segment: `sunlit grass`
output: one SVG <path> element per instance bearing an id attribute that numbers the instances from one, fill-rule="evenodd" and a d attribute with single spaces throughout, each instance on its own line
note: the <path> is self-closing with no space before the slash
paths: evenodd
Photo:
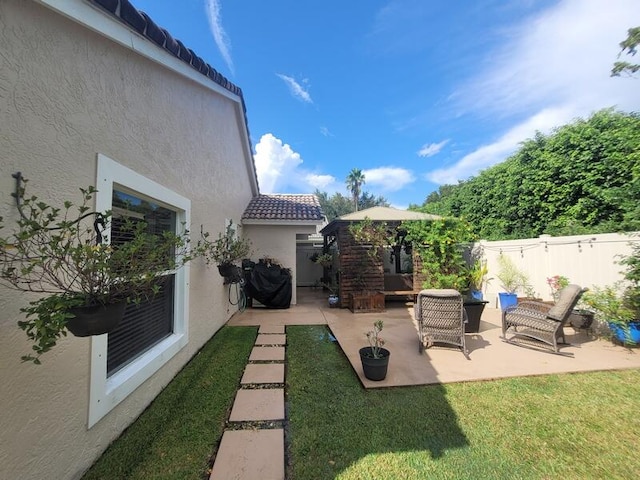
<path id="1" fill-rule="evenodd" d="M 543 376 L 436 386 L 365 390 L 337 345 L 328 340 L 323 327 L 288 327 L 288 362 L 287 387 L 289 406 L 289 478 L 297 480 L 312 479 L 383 479 L 574 478 L 636 478 L 640 463 L 637 453 L 640 420 L 637 415 L 640 402 L 640 370 Z"/>

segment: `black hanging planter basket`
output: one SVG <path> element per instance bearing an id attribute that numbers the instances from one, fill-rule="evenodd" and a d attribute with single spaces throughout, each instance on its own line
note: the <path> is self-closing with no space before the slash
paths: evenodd
<path id="1" fill-rule="evenodd" d="M 367 379 L 375 381 L 381 381 L 386 377 L 390 355 L 390 351 L 384 348 L 380 348 L 380 358 L 373 358 L 372 347 L 362 347 L 359 351 L 364 374 Z"/>
<path id="2" fill-rule="evenodd" d="M 225 279 L 224 284 L 234 283 L 239 283 L 242 278 L 242 268 L 233 264 L 228 263 L 224 264 L 218 265 L 218 270 L 221 276 Z"/>
<path id="3" fill-rule="evenodd" d="M 126 301 L 104 305 L 100 304 L 91 306 L 75 307 L 68 310 L 75 317 L 68 319 L 66 327 L 74 336 L 83 337 L 106 334 L 114 330 L 122 319 L 126 308 Z"/>

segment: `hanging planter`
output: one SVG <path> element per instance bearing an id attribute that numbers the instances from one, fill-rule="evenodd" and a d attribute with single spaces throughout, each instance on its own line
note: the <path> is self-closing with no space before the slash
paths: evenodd
<path id="1" fill-rule="evenodd" d="M 238 283 L 242 278 L 242 270 L 239 266 L 231 264 L 223 264 L 218 266 L 218 270 L 221 276 L 225 279 L 224 284 L 234 283 Z"/>
<path id="2" fill-rule="evenodd" d="M 90 204 L 97 189 L 91 186 L 80 190 L 83 198 L 78 205 L 66 200 L 62 207 L 54 207 L 32 195 L 25 195 L 25 181 L 19 172 L 13 175 L 16 180 L 16 190 L 13 195 L 19 216 L 12 232 L 0 236 L 0 283 L 17 290 L 43 294 L 20 309 L 26 320 L 19 320 L 18 325 L 33 343 L 30 354 L 22 356 L 22 360 L 41 364 L 39 357 L 52 349 L 67 330 L 79 337 L 104 334 L 115 328 L 123 316 L 127 301 L 135 303 L 153 297 L 166 279 L 162 272 L 174 271 L 202 252 L 197 249 L 189 249 L 189 232 L 185 228 L 178 232 L 166 230 L 159 234 L 151 229 L 145 220 L 145 210 L 138 212 L 132 207 L 124 208 L 117 218 L 111 218 L 111 214 L 91 211 Z M 103 243 L 102 230 L 110 227 L 112 241 L 115 230 L 118 241 L 111 245 Z M 0 216 L 0 228 L 6 226 Z"/>
<path id="3" fill-rule="evenodd" d="M 122 319 L 124 315 L 126 307 L 126 300 L 121 302 L 104 305 L 98 304 L 99 305 L 76 307 L 69 309 L 69 313 L 74 314 L 73 318 L 68 319 L 66 327 L 71 333 L 77 337 L 83 337 L 106 334 L 110 332 L 116 328 Z"/>

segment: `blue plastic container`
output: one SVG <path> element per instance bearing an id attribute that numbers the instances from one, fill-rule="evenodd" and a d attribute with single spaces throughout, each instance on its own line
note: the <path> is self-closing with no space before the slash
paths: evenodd
<path id="1" fill-rule="evenodd" d="M 615 324 L 610 323 L 609 326 L 612 332 L 617 339 L 621 342 L 628 344 L 636 345 L 640 344 L 640 322 L 630 322 L 629 325 L 629 339 L 626 335 L 625 329 Z"/>
<path id="2" fill-rule="evenodd" d="M 517 294 L 515 293 L 500 292 L 499 295 L 500 306 L 503 311 L 512 306 L 517 305 Z"/>

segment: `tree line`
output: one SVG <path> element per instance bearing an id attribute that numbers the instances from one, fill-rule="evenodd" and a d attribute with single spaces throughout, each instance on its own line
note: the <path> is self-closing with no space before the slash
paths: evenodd
<path id="1" fill-rule="evenodd" d="M 561 235 L 640 230 L 640 114 L 605 109 L 595 113 L 586 120 L 579 119 L 546 135 L 539 132 L 524 142 L 519 150 L 505 161 L 483 171 L 476 176 L 455 185 L 444 185 L 430 194 L 419 209 L 427 213 L 466 218 L 478 236 L 489 240 L 536 237 L 542 234 Z"/>

